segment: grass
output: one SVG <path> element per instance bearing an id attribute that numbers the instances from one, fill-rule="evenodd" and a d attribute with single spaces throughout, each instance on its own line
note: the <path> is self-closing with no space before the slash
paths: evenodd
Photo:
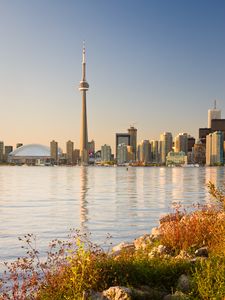
<path id="1" fill-rule="evenodd" d="M 123 251 L 118 255 L 104 252 L 101 248 L 90 242 L 88 235 L 80 235 L 78 231 L 71 235 L 68 241 L 53 240 L 51 244 L 45 261 L 40 260 L 36 244 L 35 236 L 28 234 L 22 240 L 27 256 L 7 265 L 7 269 L 0 282 L 1 300 L 21 300 L 34 299 L 39 300 L 84 299 L 84 291 L 90 290 L 101 291 L 116 285 L 138 288 L 145 286 L 167 293 L 171 293 L 176 290 L 178 279 L 182 273 L 188 275 L 191 279 L 191 288 L 188 294 L 188 299 L 223 299 L 225 295 L 225 208 L 224 204 L 225 200 L 223 191 L 216 188 L 213 184 L 209 183 L 210 194 L 216 199 L 215 205 L 200 207 L 193 212 L 177 211 L 161 219 L 160 230 L 160 238 L 154 243 L 136 251 Z M 203 246 L 208 247 L 209 257 L 198 261 L 194 264 L 188 259 L 175 257 L 183 250 L 192 256 L 195 250 Z M 159 244 L 165 245 L 169 254 L 153 257 L 149 255 L 152 249 Z"/>

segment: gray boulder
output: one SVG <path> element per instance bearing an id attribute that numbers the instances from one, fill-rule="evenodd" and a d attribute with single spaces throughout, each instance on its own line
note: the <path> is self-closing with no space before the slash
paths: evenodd
<path id="1" fill-rule="evenodd" d="M 179 277 L 177 285 L 177 289 L 182 292 L 185 293 L 190 291 L 190 282 L 188 276 L 184 274 L 183 274 Z"/>

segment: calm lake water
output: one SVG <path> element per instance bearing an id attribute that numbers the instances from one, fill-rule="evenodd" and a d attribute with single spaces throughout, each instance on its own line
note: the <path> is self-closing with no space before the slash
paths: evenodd
<path id="1" fill-rule="evenodd" d="M 44 251 L 51 240 L 55 238 L 65 239 L 71 228 L 79 229 L 83 232 L 91 232 L 93 241 L 100 244 L 105 241 L 107 233 L 111 234 L 113 244 L 123 241 L 130 241 L 141 234 L 150 232 L 151 228 L 157 225 L 160 216 L 172 210 L 172 204 L 176 202 L 189 207 L 194 203 L 204 203 L 210 201 L 206 185 L 209 180 L 218 185 L 222 185 L 225 181 L 225 167 L 205 168 L 161 168 L 157 167 L 141 168 L 107 167 L 7 167 L 0 167 L 0 261 L 8 261 L 24 254 L 18 237 L 28 233 L 33 233 L 37 236 L 38 248 Z"/>

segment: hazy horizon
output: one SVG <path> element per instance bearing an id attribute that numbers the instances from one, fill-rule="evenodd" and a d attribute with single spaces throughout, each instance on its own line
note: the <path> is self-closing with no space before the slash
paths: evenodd
<path id="1" fill-rule="evenodd" d="M 0 92 L 1 113 L 0 124 L 0 139 L 7 145 L 14 145 L 18 142 L 49 144 L 52 139 L 58 141 L 60 147 L 64 149 L 66 141 L 74 140 L 75 148 L 79 148 L 80 138 L 81 96 L 78 88 L 81 77 L 82 42 L 86 40 L 87 78 L 90 88 L 87 94 L 88 132 L 89 140 L 95 139 L 97 149 L 104 144 L 110 144 L 114 152 L 115 132 L 126 132 L 129 125 L 134 125 L 138 130 L 138 141 L 145 139 L 158 139 L 161 132 L 170 131 L 174 136 L 180 132 L 186 132 L 198 138 L 198 127 L 207 127 L 207 110 L 212 107 L 216 98 L 218 107 L 222 112 L 222 117 L 225 118 L 225 4 L 223 0 L 212 1 L 206 0 L 192 1 L 153 1 L 143 0 L 139 1 L 117 0 L 110 2 L 102 0 L 72 1 L 45 0 L 35 1 L 4 1 L 0 2 L 0 25 L 1 37 L 0 60 L 1 65 L 0 76 L 1 87 Z"/>

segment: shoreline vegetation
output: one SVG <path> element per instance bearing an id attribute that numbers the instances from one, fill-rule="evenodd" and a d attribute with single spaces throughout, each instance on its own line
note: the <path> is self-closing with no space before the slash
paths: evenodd
<path id="1" fill-rule="evenodd" d="M 152 229 L 151 233 L 142 236 L 129 243 L 122 243 L 106 251 L 91 242 L 88 236 L 77 231 L 73 231 L 68 241 L 55 240 L 50 243 L 46 259 L 41 260 L 37 249 L 35 236 L 28 234 L 21 238 L 26 255 L 11 263 L 5 263 L 6 270 L 2 276 L 0 283 L 0 300 L 25 300 L 29 299 L 46 300 L 58 300 L 62 299 L 71 300 L 101 300 L 113 299 L 117 300 L 160 299 L 166 300 L 173 299 L 225 299 L 225 190 L 217 187 L 210 181 L 208 185 L 209 192 L 216 201 L 204 206 L 199 205 L 189 212 L 179 206 L 171 213 L 161 218 L 158 227 Z"/>

